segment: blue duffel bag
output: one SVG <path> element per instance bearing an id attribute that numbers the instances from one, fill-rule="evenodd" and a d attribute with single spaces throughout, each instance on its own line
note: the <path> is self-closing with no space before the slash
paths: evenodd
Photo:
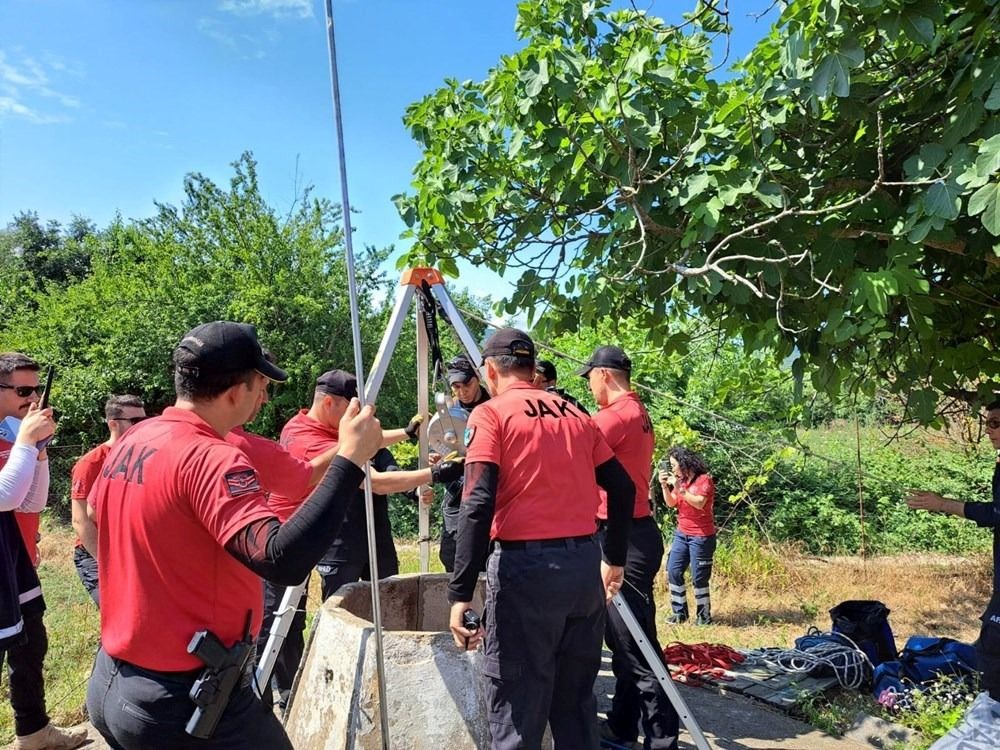
<path id="1" fill-rule="evenodd" d="M 876 667 L 873 676 L 873 694 L 878 701 L 886 691 L 902 694 L 914 689 L 922 689 L 941 677 L 950 677 L 963 681 L 978 676 L 975 647 L 950 638 L 923 636 L 912 636 L 906 643 L 897 660 L 886 661 Z"/>

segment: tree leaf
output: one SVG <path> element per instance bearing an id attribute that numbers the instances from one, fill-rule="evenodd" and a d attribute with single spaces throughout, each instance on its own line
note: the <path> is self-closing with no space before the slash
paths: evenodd
<path id="1" fill-rule="evenodd" d="M 1000 236 L 1000 183 L 993 182 L 983 186 L 973 194 L 969 201 L 968 208 L 969 215 L 976 215 L 982 213 L 982 221 L 985 228 L 995 236 Z"/>
<path id="2" fill-rule="evenodd" d="M 821 99 L 825 99 L 831 93 L 840 98 L 844 98 L 850 95 L 850 70 L 860 65 L 864 60 L 864 51 L 854 42 L 847 42 L 839 49 L 828 54 L 818 65 L 813 75 L 812 81 L 814 93 Z"/>
<path id="3" fill-rule="evenodd" d="M 1000 108 L 1000 81 L 997 81 L 994 85 L 984 105 L 987 110 L 994 111 Z"/>
<path id="4" fill-rule="evenodd" d="M 924 200 L 924 206 L 927 214 L 950 220 L 957 218 L 960 212 L 962 188 L 954 180 L 950 179 L 946 181 L 942 180 L 936 182 L 927 190 Z"/>
<path id="5" fill-rule="evenodd" d="M 902 28 L 907 37 L 916 44 L 929 45 L 934 41 L 934 25 L 933 21 L 917 12 L 911 10 L 902 14 L 901 22 Z"/>

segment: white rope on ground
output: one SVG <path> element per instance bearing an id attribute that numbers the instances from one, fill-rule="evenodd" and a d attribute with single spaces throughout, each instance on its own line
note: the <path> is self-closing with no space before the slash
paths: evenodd
<path id="1" fill-rule="evenodd" d="M 740 650 L 747 657 L 742 666 L 760 665 L 777 672 L 793 674 L 810 674 L 825 667 L 832 671 L 841 687 L 854 690 L 860 689 L 873 671 L 873 666 L 867 655 L 848 637 L 840 633 L 822 632 L 811 626 L 805 638 L 814 642 L 802 648 L 783 649 L 779 648 L 765 648 Z"/>

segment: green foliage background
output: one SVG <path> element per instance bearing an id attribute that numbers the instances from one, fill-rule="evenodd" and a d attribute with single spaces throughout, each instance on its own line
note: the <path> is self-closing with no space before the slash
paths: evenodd
<path id="1" fill-rule="evenodd" d="M 251 321 L 292 379 L 278 388 L 252 428 L 271 437 L 310 398 L 314 376 L 331 367 L 354 367 L 338 206 L 306 194 L 282 217 L 261 199 L 253 158 L 246 153 L 236 162 L 231 182 L 225 189 L 195 173 L 185 180 L 185 199 L 179 207 L 161 205 L 156 215 L 144 221 L 116 221 L 100 231 L 81 218 L 65 229 L 29 213 L 18 215 L 0 235 L 0 265 L 12 284 L 3 286 L 0 349 L 20 349 L 59 369 L 53 399 L 60 413 L 60 435 L 52 448 L 54 509 L 65 514 L 70 469 L 77 456 L 106 437 L 100 411 L 108 393 L 140 392 L 155 413 L 172 401 L 170 352 L 184 331 L 204 320 L 225 318 Z M 585 382 L 571 374 L 599 343 L 617 342 L 633 356 L 635 377 L 656 425 L 658 458 L 674 444 L 686 444 L 705 454 L 718 484 L 717 518 L 727 538 L 792 541 L 812 552 L 964 551 L 986 547 L 989 536 L 963 521 L 909 512 L 901 502 L 908 487 L 917 486 L 968 499 L 987 499 L 992 455 L 974 440 L 975 423 L 946 434 L 921 431 L 889 442 L 907 402 L 877 388 L 872 396 L 835 400 L 766 352 L 751 351 L 709 322 L 691 314 L 673 326 L 672 337 L 685 345 L 668 354 L 652 340 L 642 315 L 614 319 L 606 318 L 593 327 L 547 338 L 545 320 L 536 328 L 540 343 L 551 343 L 563 386 L 591 405 Z M 403 424 L 415 410 L 415 346 L 412 322 L 407 323 L 379 398 L 379 413 L 386 426 Z M 388 251 L 367 248 L 359 260 L 363 338 L 370 357 L 390 315 L 392 282 L 378 270 Z M 394 530 L 401 537 L 417 537 L 417 506 L 401 494 L 390 499 Z M 459 307 L 483 317 L 491 302 L 455 293 Z M 416 466 L 416 448 L 406 443 L 393 449 L 403 466 Z M 855 418 L 860 426 L 863 475 L 859 499 Z M 444 357 L 458 352 L 457 342 L 443 335 Z M 469 317 L 474 334 L 481 337 L 485 327 Z M 674 519 L 664 516 L 664 534 L 670 535 Z M 432 536 L 436 536 L 440 517 L 432 513 Z"/>

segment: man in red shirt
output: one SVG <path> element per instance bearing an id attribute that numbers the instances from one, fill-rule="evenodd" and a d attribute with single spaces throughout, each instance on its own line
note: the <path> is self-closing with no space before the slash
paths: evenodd
<path id="1" fill-rule="evenodd" d="M 45 606 L 39 580 L 16 517 L 19 510 L 36 518 L 48 501 L 49 467 L 45 450 L 38 448 L 38 444 L 51 438 L 55 429 L 51 408 L 39 409 L 39 364 L 21 353 L 2 353 L 0 357 L 0 421 L 11 417 L 22 420 L 14 444 L 0 440 L 0 590 L 0 665 L 7 660 L 8 682 L 16 737 L 15 750 L 72 749 L 86 741 L 86 732 L 60 729 L 51 724 L 46 709 L 43 668 L 48 642 L 43 616 Z"/>
<path id="2" fill-rule="evenodd" d="M 103 466 L 105 460 L 111 448 L 130 427 L 147 417 L 142 399 L 138 395 L 112 395 L 105 404 L 105 420 L 109 433 L 108 439 L 83 455 L 73 466 L 71 477 L 71 505 L 72 523 L 77 535 L 74 551 L 74 564 L 81 582 L 96 605 L 100 607 L 99 594 L 98 566 L 95 556 L 97 549 L 96 528 L 87 517 L 87 497 Z"/>
<path id="3" fill-rule="evenodd" d="M 211 704 L 225 708 L 211 737 L 195 741 L 184 729 L 195 708 L 188 694 L 198 678 L 210 697 L 220 678 L 187 649 L 195 633 L 210 631 L 226 650 L 257 636 L 262 616 L 261 578 L 288 586 L 302 580 L 336 535 L 348 504 L 363 476 L 362 465 L 380 445 L 381 429 L 371 407 L 361 410 L 353 401 L 340 424 L 340 450 L 317 489 L 284 524 L 268 506 L 258 475 L 247 456 L 223 439 L 234 427 L 244 424 L 258 406 L 269 381 L 285 381 L 287 374 L 264 358 L 253 326 L 216 320 L 187 332 L 174 351 L 176 403 L 161 415 L 135 426 L 115 444 L 88 498 L 89 510 L 98 527 L 98 560 L 102 575 L 101 644 L 88 687 L 87 706 L 91 721 L 113 748 L 159 747 L 292 748 L 280 724 L 251 691 L 252 657 L 243 662 L 240 680 L 228 696 L 216 692 Z"/>
<path id="4" fill-rule="evenodd" d="M 621 348 L 614 346 L 602 346 L 597 348 L 579 374 L 586 379 L 599 409 L 593 420 L 635 485 L 634 511 L 629 539 L 622 594 L 656 653 L 663 653 L 657 637 L 653 583 L 662 562 L 664 550 L 661 532 L 652 515 L 649 491 L 654 444 L 653 426 L 647 411 L 631 386 L 631 361 Z M 617 610 L 609 610 L 605 639 L 612 653 L 612 669 L 616 679 L 616 686 L 606 724 L 601 727 L 603 737 L 619 744 L 637 747 L 637 727 L 641 718 L 646 750 L 674 750 L 677 746 L 679 717 Z M 597 515 L 602 531 L 607 517 L 604 493 Z"/>
<path id="5" fill-rule="evenodd" d="M 378 571 L 381 578 L 398 574 L 398 564 L 388 512 L 388 494 L 408 492 L 422 485 L 451 480 L 461 475 L 461 461 L 447 461 L 426 469 L 401 471 L 386 446 L 417 436 L 420 423 L 419 415 L 404 428 L 383 431 L 382 447 L 373 458 L 371 475 L 373 494 L 375 535 Z M 340 440 L 338 425 L 351 399 L 357 396 L 357 381 L 353 375 L 342 370 L 331 370 L 317 377 L 312 406 L 301 410 L 286 423 L 280 437 L 280 445 L 297 459 L 309 461 L 329 451 L 336 451 Z M 326 600 L 342 586 L 360 579 L 370 580 L 366 515 L 363 492 L 359 490 L 350 502 L 342 528 L 316 567 L 321 579 L 322 598 Z M 304 593 L 275 664 L 274 683 L 283 704 L 287 699 L 295 673 L 304 650 L 305 598 Z M 289 516 L 302 501 L 302 496 L 274 493 L 268 502 L 280 519 Z M 284 587 L 265 582 L 266 618 L 264 632 L 268 632 L 273 621 L 273 613 L 283 597 Z"/>
<path id="6" fill-rule="evenodd" d="M 526 333 L 510 328 L 497 331 L 484 345 L 485 380 L 494 396 L 471 413 L 467 424 L 465 484 L 456 543 L 456 562 L 448 593 L 451 606 L 450 626 L 459 648 L 472 649 L 484 642 L 483 674 L 486 679 L 486 701 L 493 749 L 538 748 L 548 722 L 556 748 L 597 748 L 599 740 L 593 687 L 600 663 L 606 600 L 620 589 L 636 488 L 589 417 L 580 413 L 562 397 L 534 387 L 535 346 Z M 494 549 L 487 562 L 487 598 L 484 627 L 472 632 L 464 627 L 463 619 L 477 584 L 480 565 L 492 538 Z M 608 492 L 608 525 L 603 553 L 594 538 L 600 486 Z"/>

